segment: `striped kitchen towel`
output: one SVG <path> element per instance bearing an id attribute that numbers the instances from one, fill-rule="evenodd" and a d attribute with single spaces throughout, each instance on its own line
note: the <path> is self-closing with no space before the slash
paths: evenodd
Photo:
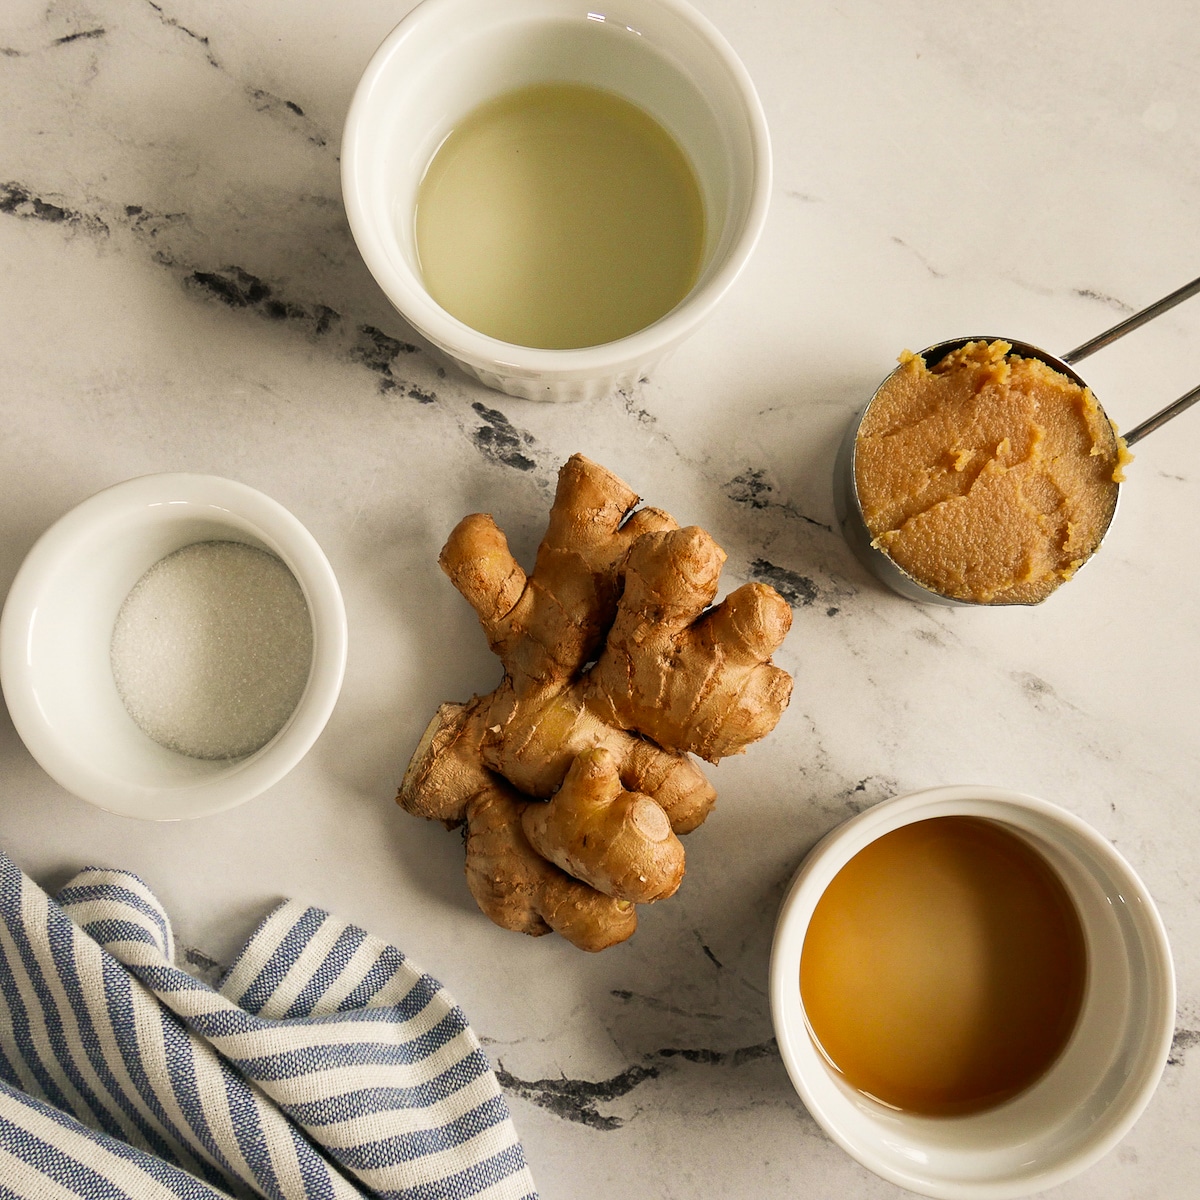
<path id="1" fill-rule="evenodd" d="M 273 911 L 254 934 L 217 991 L 175 966 L 172 928 L 159 902 L 139 878 L 123 871 L 85 869 L 53 901 L 0 853 L 0 1200 L 212 1200 L 223 1197 L 421 1200 L 536 1200 L 536 1192 L 495 1075 L 464 1015 L 441 986 L 390 945 L 320 910 L 288 902 Z"/>

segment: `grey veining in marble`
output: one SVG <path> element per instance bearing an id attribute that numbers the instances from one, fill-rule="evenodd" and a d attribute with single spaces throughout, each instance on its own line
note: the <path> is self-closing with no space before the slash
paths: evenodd
<path id="1" fill-rule="evenodd" d="M 1200 12 L 1189 2 L 846 0 L 835 5 L 699 0 L 745 60 L 765 103 L 777 160 L 772 212 L 758 255 L 708 327 L 638 387 L 593 405 L 542 406 L 491 393 L 436 364 L 386 303 L 359 260 L 341 212 L 338 134 L 359 71 L 406 7 L 353 0 L 5 0 L 0 15 L 0 589 L 47 525 L 98 488 L 147 471 L 202 470 L 241 479 L 291 508 L 326 549 L 345 593 L 352 638 L 345 689 L 328 729 L 296 772 L 243 809 L 186 825 L 139 825 L 91 809 L 51 784 L 0 717 L 0 845 L 50 888 L 88 862 L 137 870 L 172 911 L 190 969 L 211 979 L 266 909 L 282 895 L 322 905 L 397 943 L 450 987 L 483 1037 L 509 1095 L 535 1176 L 547 1198 L 900 1197 L 822 1135 L 790 1088 L 771 1038 L 765 975 L 775 906 L 806 849 L 843 818 L 896 792 L 948 782 L 994 783 L 1034 793 L 1082 815 L 1128 855 L 1159 901 L 1180 977 L 1178 1036 L 1160 1088 L 1143 1118 L 1113 1154 L 1052 1194 L 1059 1200 L 1191 1197 L 1200 1165 L 1200 814 L 1198 809 L 1200 416 L 1192 412 L 1139 445 L 1115 524 L 1095 562 L 1039 609 L 972 612 L 920 608 L 878 589 L 836 534 L 829 474 L 843 427 L 902 351 L 971 331 L 1012 335 L 1061 353 L 1200 272 Z M 436 703 L 492 688 L 498 673 L 472 615 L 435 566 L 443 538 L 465 512 L 491 511 L 527 562 L 541 535 L 558 465 L 577 449 L 617 471 L 651 503 L 709 529 L 728 553 L 725 588 L 753 578 L 774 584 L 794 608 L 795 627 L 777 660 L 798 678 L 793 704 L 770 739 L 711 771 L 721 797 L 714 816 L 687 840 L 688 877 L 676 897 L 647 911 L 633 941 L 598 956 L 498 931 L 477 914 L 463 883 L 459 838 L 402 814 L 391 802 L 408 756 Z M 1200 299 L 1087 361 L 1085 374 L 1118 424 L 1129 427 L 1200 378 Z"/>

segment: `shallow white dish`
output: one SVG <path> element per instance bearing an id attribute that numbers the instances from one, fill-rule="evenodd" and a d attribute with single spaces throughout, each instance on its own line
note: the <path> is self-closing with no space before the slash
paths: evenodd
<path id="1" fill-rule="evenodd" d="M 947 1200 L 1005 1200 L 1053 1187 L 1093 1164 L 1123 1137 L 1147 1105 L 1164 1067 L 1174 1032 L 1175 998 L 1174 972 L 1165 931 L 1152 899 L 1131 867 L 1107 841 L 1073 814 L 1042 800 L 997 788 L 958 785 L 921 791 L 880 803 L 835 829 L 806 856 L 781 905 L 771 956 L 770 999 L 778 1045 L 791 1080 L 813 1117 L 841 1147 L 875 1173 L 914 1192 Z M 1058 873 L 1077 907 L 1087 944 L 1088 976 L 1080 1019 L 1063 1053 L 1041 1079 L 1023 1093 L 992 1109 L 964 1117 L 921 1117 L 890 1109 L 848 1086 L 829 1065 L 809 1031 L 800 996 L 799 969 L 805 934 L 816 904 L 836 874 L 858 852 L 884 834 L 913 822 L 944 816 L 970 816 L 996 821 L 1032 844 Z"/>
<path id="2" fill-rule="evenodd" d="M 362 258 L 392 304 L 434 349 L 487 386 L 529 399 L 570 400 L 600 396 L 633 383 L 702 323 L 741 272 L 765 224 L 771 186 L 770 141 L 762 106 L 744 66 L 715 27 L 684 0 L 618 0 L 600 5 L 567 0 L 424 0 L 397 26 L 379 48 L 361 77 L 346 119 L 341 146 L 342 191 L 348 219 Z M 477 332 L 442 309 L 425 290 L 417 254 L 413 216 L 419 184 L 436 150 L 459 121 L 487 100 L 520 87 L 545 82 L 577 82 L 609 90 L 638 105 L 674 136 L 695 168 L 704 202 L 707 230 L 701 274 L 688 296 L 659 321 L 619 341 L 582 349 L 552 350 L 515 346 Z"/>
<path id="3" fill-rule="evenodd" d="M 304 757 L 326 724 L 340 690 L 346 662 L 347 630 L 343 600 L 331 567 L 312 535 L 280 504 L 246 485 L 210 475 L 158 474 L 129 480 L 100 492 L 67 513 L 40 538 L 25 559 L 11 587 L 0 620 L 0 683 L 14 725 L 33 757 L 63 787 L 97 806 L 126 816 L 162 820 L 202 816 L 242 804 L 278 781 Z M 133 721 L 120 698 L 111 672 L 110 651 L 114 622 L 129 591 L 152 565 L 183 546 L 209 540 L 236 540 L 276 554 L 297 579 L 308 607 L 314 639 L 308 683 L 292 715 L 270 741 L 253 753 L 235 760 L 205 760 L 174 753 L 151 739 Z"/>

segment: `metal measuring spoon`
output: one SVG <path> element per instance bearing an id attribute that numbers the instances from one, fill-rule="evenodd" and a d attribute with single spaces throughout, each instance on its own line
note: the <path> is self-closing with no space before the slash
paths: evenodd
<path id="1" fill-rule="evenodd" d="M 882 381 L 869 402 L 853 417 L 840 447 L 834 467 L 834 497 L 837 520 L 849 547 L 869 571 L 895 592 L 917 602 L 956 607 L 997 607 L 1020 602 L 998 602 L 991 604 L 948 596 L 925 586 L 896 564 L 886 551 L 874 545 L 863 514 L 856 478 L 855 454 L 860 428 L 879 393 L 902 367 L 897 367 Z M 1089 386 L 1072 366 L 1200 291 L 1199 277 L 1146 308 L 1097 335 L 1060 358 L 1030 343 L 994 336 L 961 337 L 934 344 L 919 354 L 930 369 L 948 355 L 969 343 L 1002 341 L 1011 345 L 1011 353 L 1039 360 L 1084 388 Z M 1131 446 L 1200 400 L 1199 385 L 1133 428 L 1123 439 L 1126 446 Z M 1116 511 L 1116 502 L 1092 553 L 1099 547 Z M 1103 427 L 1113 428 L 1105 416 Z M 1113 437 L 1114 458 L 1116 453 L 1116 433 Z"/>

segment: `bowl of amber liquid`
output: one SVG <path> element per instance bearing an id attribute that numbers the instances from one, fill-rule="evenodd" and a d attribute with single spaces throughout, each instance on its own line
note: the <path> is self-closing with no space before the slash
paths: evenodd
<path id="1" fill-rule="evenodd" d="M 602 5 L 559 0 L 423 0 L 385 39 L 364 71 L 346 118 L 341 150 L 342 192 L 350 226 L 363 260 L 387 298 L 433 352 L 490 387 L 530 399 L 567 400 L 601 396 L 635 382 L 700 326 L 740 273 L 763 230 L 772 182 L 769 137 L 761 104 L 744 67 L 719 31 L 684 0 L 622 0 Z"/>
<path id="2" fill-rule="evenodd" d="M 920 1194 L 954 1200 L 997 1200 L 1040 1192 L 1081 1172 L 1111 1149 L 1145 1109 L 1165 1065 L 1174 1029 L 1174 971 L 1162 922 L 1144 885 L 1113 846 L 1073 814 L 1045 801 L 996 788 L 965 786 L 926 790 L 886 801 L 834 829 L 806 858 L 782 903 L 772 951 L 770 993 L 777 1042 L 791 1081 L 814 1118 L 843 1149 L 876 1174 Z"/>

